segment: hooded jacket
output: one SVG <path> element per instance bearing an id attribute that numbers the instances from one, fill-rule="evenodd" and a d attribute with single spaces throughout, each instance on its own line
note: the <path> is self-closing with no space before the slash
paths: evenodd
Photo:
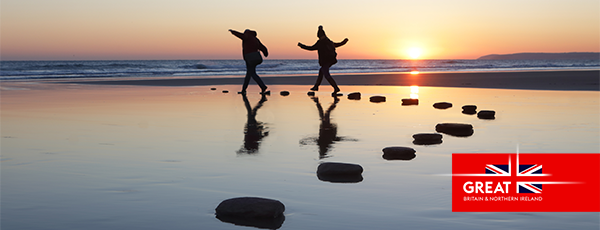
<path id="1" fill-rule="evenodd" d="M 242 50 L 244 55 L 250 53 L 255 52 L 262 51 L 265 57 L 269 56 L 268 55 L 268 51 L 267 48 L 263 45 L 257 37 L 257 33 L 258 32 L 247 29 L 242 33 L 232 30 L 230 30 L 231 33 L 242 40 Z"/>
<path id="2" fill-rule="evenodd" d="M 337 63 L 337 54 L 335 50 L 337 46 L 338 47 L 345 45 L 347 43 L 347 39 L 339 43 L 335 43 L 328 38 L 325 33 L 320 25 L 318 30 L 317 35 L 319 39 L 314 45 L 308 46 L 301 44 L 300 45 L 301 48 L 307 50 L 318 50 L 318 57 L 320 66 L 330 66 Z"/>

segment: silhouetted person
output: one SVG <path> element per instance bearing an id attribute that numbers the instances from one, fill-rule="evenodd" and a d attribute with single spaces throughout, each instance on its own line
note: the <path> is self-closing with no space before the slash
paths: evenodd
<path id="1" fill-rule="evenodd" d="M 317 36 L 319 39 L 315 44 L 311 46 L 307 46 L 299 42 L 298 45 L 300 48 L 308 50 L 318 50 L 318 57 L 321 68 L 320 68 L 317 80 L 315 84 L 310 90 L 314 91 L 318 91 L 318 88 L 321 83 L 323 77 L 325 77 L 334 89 L 334 94 L 340 91 L 340 90 L 335 81 L 331 76 L 329 70 L 331 66 L 337 63 L 337 58 L 336 48 L 346 44 L 348 42 L 348 38 L 345 38 L 342 42 L 338 43 L 332 42 L 326 35 L 321 25 L 318 28 Z"/>
<path id="2" fill-rule="evenodd" d="M 246 95 L 242 94 L 246 109 L 247 109 L 247 122 L 244 131 L 244 144 L 242 149 L 237 153 L 254 153 L 258 151 L 261 140 L 266 136 L 268 136 L 268 129 L 263 123 L 256 120 L 256 115 L 259 108 L 261 108 L 264 102 L 267 101 L 266 95 L 262 95 L 260 100 L 253 109 L 250 104 Z"/>
<path id="3" fill-rule="evenodd" d="M 260 78 L 256 72 L 257 65 L 261 64 L 263 60 L 261 55 L 259 51 L 262 51 L 265 57 L 269 56 L 267 48 L 263 45 L 257 37 L 257 32 L 247 29 L 243 33 L 230 29 L 229 31 L 238 38 L 242 39 L 243 55 L 247 70 L 242 89 L 239 93 L 241 94 L 245 94 L 251 77 L 260 86 L 261 90 L 261 94 L 267 93 L 267 87 Z"/>

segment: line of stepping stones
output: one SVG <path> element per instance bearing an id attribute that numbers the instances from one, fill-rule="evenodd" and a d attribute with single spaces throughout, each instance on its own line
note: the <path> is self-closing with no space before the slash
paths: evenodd
<path id="1" fill-rule="evenodd" d="M 255 227 L 269 229 L 277 229 L 281 227 L 285 219 L 283 214 L 285 210 L 285 206 L 281 201 L 266 198 L 256 197 L 239 197 L 225 200 L 220 203 L 215 210 L 217 218 L 222 221 L 238 225 Z M 357 183 L 363 180 L 362 174 L 363 170 L 362 166 L 357 164 L 334 162 L 324 162 L 319 164 L 316 174 L 319 180 L 334 183 Z M 440 123 L 435 126 L 436 133 L 419 133 L 412 136 L 414 140 L 412 144 L 419 145 L 433 145 L 442 143 L 442 137 L 441 133 L 459 137 L 466 137 L 471 136 L 474 132 L 472 124 L 452 123 Z M 382 158 L 389 160 L 402 160 L 407 161 L 416 158 L 416 150 L 410 147 L 393 146 L 384 148 Z M 477 112 L 477 106 L 473 105 L 466 105 L 462 107 L 462 113 L 470 115 L 476 114 L 479 119 L 495 119 L 495 111 L 491 110 L 482 110 Z M 433 104 L 433 107 L 437 109 L 447 109 L 453 107 L 452 103 L 446 102 L 438 102 Z M 370 96 L 369 101 L 375 103 L 379 103 L 387 101 L 385 96 Z M 402 105 L 419 105 L 418 99 L 402 99 Z M 347 95 L 349 100 L 361 100 L 361 92 L 354 92 Z M 280 96 L 289 96 L 289 91 L 281 91 Z M 311 91 L 307 93 L 310 96 L 314 96 L 315 92 Z M 336 93 L 331 96 L 344 96 L 340 93 Z M 226 89 L 222 93 L 229 93 Z M 216 90 L 216 88 L 211 88 L 211 90 Z"/>

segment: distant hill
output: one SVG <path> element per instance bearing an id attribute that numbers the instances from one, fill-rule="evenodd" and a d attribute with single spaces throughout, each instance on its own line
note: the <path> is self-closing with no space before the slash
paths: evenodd
<path id="1" fill-rule="evenodd" d="M 477 60 L 574 60 L 572 59 L 579 60 L 600 60 L 600 53 L 596 52 L 571 52 L 569 53 L 525 53 L 505 54 L 499 55 L 501 54 L 495 54 L 483 56 L 478 58 Z"/>

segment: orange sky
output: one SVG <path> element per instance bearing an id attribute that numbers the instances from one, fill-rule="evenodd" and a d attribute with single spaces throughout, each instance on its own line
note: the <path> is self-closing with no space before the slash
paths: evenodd
<path id="1" fill-rule="evenodd" d="M 501 1 L 461 0 L 448 1 L 438 0 L 404 1 L 393 0 L 349 1 L 321 1 L 223 0 L 214 1 L 182 0 L 88 0 L 1 0 L 1 60 L 77 60 L 120 59 L 241 59 L 241 42 L 226 30 L 231 29 L 242 31 L 246 28 L 257 30 L 260 39 L 269 49 L 272 59 L 297 58 L 316 59 L 316 53 L 302 50 L 295 45 L 299 42 L 311 45 L 315 42 L 318 25 L 323 25 L 328 36 L 334 41 L 350 38 L 348 45 L 338 48 L 339 59 L 409 59 L 408 49 L 420 47 L 423 59 L 470 59 L 489 54 L 501 54 L 523 52 L 600 52 L 600 2 L 596 0 L 505 0 Z"/>

